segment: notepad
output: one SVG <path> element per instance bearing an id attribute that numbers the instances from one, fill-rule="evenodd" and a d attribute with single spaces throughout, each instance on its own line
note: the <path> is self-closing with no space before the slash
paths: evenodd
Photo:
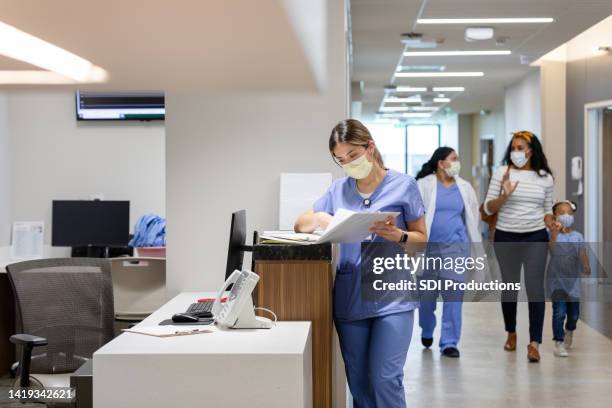
<path id="1" fill-rule="evenodd" d="M 314 234 L 294 233 L 288 232 L 282 233 L 269 231 L 265 231 L 261 236 L 261 243 L 285 243 L 296 244 L 347 243 L 360 242 L 367 238 L 371 234 L 369 230 L 375 222 L 385 221 L 389 216 L 396 217 L 401 213 L 397 212 L 356 212 L 344 209 L 339 209 L 334 216 L 325 231 L 320 234 Z"/>
<path id="2" fill-rule="evenodd" d="M 145 326 L 143 327 L 136 327 L 128 329 L 122 329 L 123 332 L 147 335 L 157 337 L 173 337 L 177 336 L 201 334 L 207 333 L 211 333 L 214 331 L 210 327 L 206 328 L 192 328 L 173 326 Z"/>

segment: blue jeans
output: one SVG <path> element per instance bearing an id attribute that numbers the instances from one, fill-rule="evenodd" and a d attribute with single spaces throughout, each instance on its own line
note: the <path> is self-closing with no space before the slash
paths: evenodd
<path id="1" fill-rule="evenodd" d="M 553 302 L 553 317 L 552 321 L 553 337 L 554 341 L 564 341 L 564 323 L 566 330 L 572 331 L 576 329 L 576 325 L 579 317 L 580 302 L 576 299 L 571 299 L 567 296 L 563 296 L 559 291 L 555 291 L 552 296 Z"/>
<path id="2" fill-rule="evenodd" d="M 349 386 L 354 402 L 354 407 L 365 408 L 402 408 L 406 407 L 403 383 L 403 370 L 412 334 L 414 315 L 414 310 L 377 317 L 354 321 L 335 321 Z"/>

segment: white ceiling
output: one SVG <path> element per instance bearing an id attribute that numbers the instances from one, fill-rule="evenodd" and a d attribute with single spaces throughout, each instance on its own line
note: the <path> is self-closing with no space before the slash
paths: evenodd
<path id="1" fill-rule="evenodd" d="M 109 88 L 127 90 L 201 89 L 214 91 L 285 90 L 316 91 L 321 80 L 315 67 L 325 62 L 319 53 L 314 63 L 308 51 L 323 53 L 325 37 L 320 35 L 311 41 L 303 36 L 310 34 L 307 27 L 296 27 L 295 17 L 299 15 L 299 5 L 295 1 L 279 0 L 181 0 L 173 2 L 160 0 L 112 0 L 94 1 L 72 0 L 1 0 L 0 5 L 0 20 L 78 55 L 109 72 L 110 82 L 103 85 L 90 85 L 82 88 Z M 17 61 L 0 56 L 0 70 L 39 69 Z M 317 0 L 314 9 L 317 13 L 323 11 L 324 0 Z M 319 28 L 325 21 L 323 13 L 320 21 L 314 21 Z M 311 11 L 308 15 L 311 21 L 319 17 Z"/>
<path id="2" fill-rule="evenodd" d="M 504 88 L 518 80 L 534 68 L 521 64 L 520 55 L 524 54 L 535 59 L 547 53 L 608 16 L 612 14 L 612 0 L 351 0 L 351 17 L 353 54 L 352 81 L 365 81 L 362 110 L 364 119 L 373 119 L 384 95 L 383 87 L 392 83 L 392 75 L 402 54 L 401 33 L 413 31 L 423 33 L 425 38 L 444 38 L 444 42 L 436 50 L 489 50 L 510 49 L 513 55 L 503 56 L 439 57 L 405 57 L 402 63 L 406 65 L 433 64 L 446 65 L 446 71 L 483 71 L 486 76 L 478 78 L 396 78 L 395 85 L 426 86 L 466 86 L 466 91 L 456 96 L 448 106 L 458 113 L 478 112 L 483 109 L 499 109 L 503 107 Z M 416 25 L 416 18 L 489 18 L 493 17 L 553 17 L 555 22 L 547 24 L 502 24 L 494 25 L 496 37 L 505 36 L 510 38 L 504 46 L 496 46 L 494 40 L 468 43 L 464 40 L 465 25 Z"/>

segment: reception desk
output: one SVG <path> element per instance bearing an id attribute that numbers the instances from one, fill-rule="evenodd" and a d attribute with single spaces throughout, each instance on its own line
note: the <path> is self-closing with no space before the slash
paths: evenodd
<path id="1" fill-rule="evenodd" d="M 342 363 L 334 336 L 332 310 L 332 290 L 334 274 L 333 249 L 331 244 L 306 245 L 261 244 L 256 242 L 253 249 L 253 258 L 256 272 L 260 277 L 255 296 L 256 305 L 273 310 L 281 321 L 299 321 L 306 320 L 312 322 L 312 359 L 313 408 L 346 407 L 346 385 Z"/>
<path id="2" fill-rule="evenodd" d="M 184 330 L 199 328 L 210 329 L 211 333 L 161 338 L 133 333 L 123 333 L 95 352 L 93 356 L 93 407 L 98 408 L 120 408 L 215 407 L 312 408 L 311 322 L 280 322 L 271 329 L 224 329 L 213 326 L 179 326 Z M 136 326 L 136 329 L 155 325 L 176 313 L 182 312 L 193 302 L 200 298 L 216 296 L 213 292 L 185 292 L 176 296 Z"/>

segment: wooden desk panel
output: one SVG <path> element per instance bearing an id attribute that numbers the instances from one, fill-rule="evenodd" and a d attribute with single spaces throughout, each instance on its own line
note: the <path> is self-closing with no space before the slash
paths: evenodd
<path id="1" fill-rule="evenodd" d="M 7 375 L 10 371 L 10 367 L 15 361 L 15 348 L 9 341 L 9 337 L 15 333 L 15 307 L 14 299 L 7 273 L 0 273 L 0 375 Z"/>
<path id="2" fill-rule="evenodd" d="M 255 260 L 255 272 L 261 277 L 256 289 L 255 299 L 257 306 L 267 308 L 275 312 L 279 320 L 291 321 L 296 320 L 307 320 L 312 322 L 312 334 L 313 404 L 314 408 L 332 408 L 332 332 L 333 328 L 332 307 L 332 285 L 333 279 L 331 261 Z M 270 317 L 264 311 L 260 315 Z"/>

